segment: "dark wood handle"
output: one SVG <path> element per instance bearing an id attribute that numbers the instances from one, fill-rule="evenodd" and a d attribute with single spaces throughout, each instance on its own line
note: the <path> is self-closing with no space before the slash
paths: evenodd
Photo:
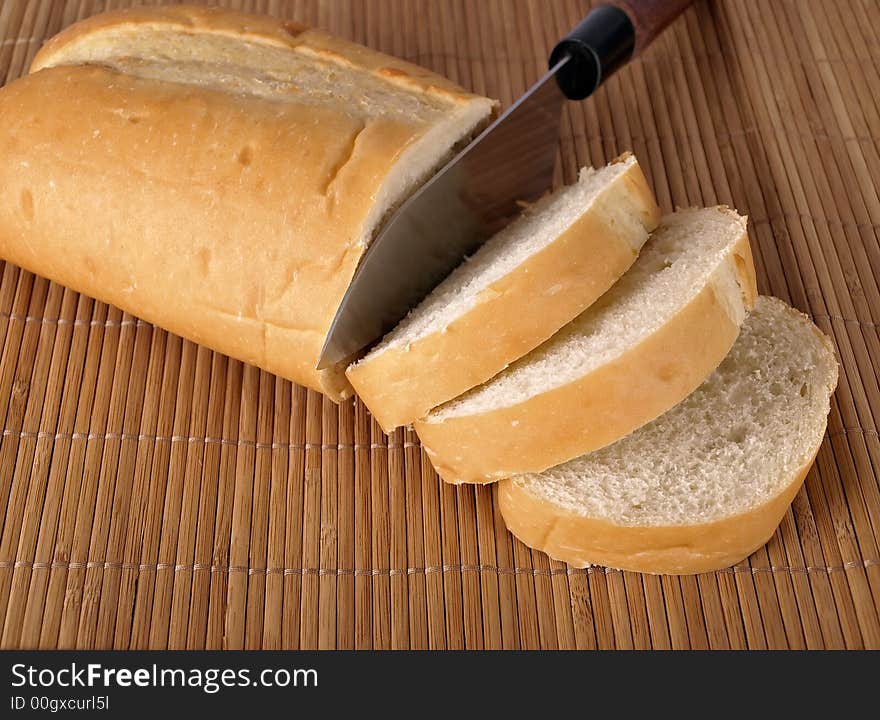
<path id="1" fill-rule="evenodd" d="M 557 82 L 568 99 L 579 100 L 590 95 L 612 74 L 648 46 L 661 31 L 691 4 L 694 0 L 620 0 L 615 4 L 599 4 L 564 38 L 554 48 L 550 57 L 550 67 L 555 69 Z"/>
<path id="2" fill-rule="evenodd" d="M 634 55 L 640 54 L 656 37 L 656 36 L 692 4 L 694 0 L 619 0 L 616 4 L 627 12 L 635 28 L 636 40 Z"/>

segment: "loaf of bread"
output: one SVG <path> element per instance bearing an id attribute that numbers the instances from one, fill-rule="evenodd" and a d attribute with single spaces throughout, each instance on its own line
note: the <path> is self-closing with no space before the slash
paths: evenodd
<path id="1" fill-rule="evenodd" d="M 648 573 L 701 573 L 734 565 L 764 544 L 772 535 L 803 482 L 822 441 L 838 372 L 832 344 L 807 318 L 775 298 L 760 297 L 745 323 L 734 347 L 715 372 L 682 403 L 629 436 L 605 448 L 540 473 L 521 475 L 499 484 L 499 507 L 510 530 L 528 544 L 577 567 L 595 564 Z"/>
<path id="2" fill-rule="evenodd" d="M 757 293 L 753 263 L 744 218 L 726 208 L 683 210 L 664 218 L 629 271 L 591 307 L 540 346 L 488 382 L 439 407 L 414 424 L 433 465 L 447 482 L 483 483 L 526 472 L 537 472 L 611 443 L 663 413 L 689 394 L 715 369 L 732 346 Z"/>
<path id="3" fill-rule="evenodd" d="M 424 416 L 430 409 L 487 380 L 545 340 L 590 305 L 631 266 L 644 242 L 660 220 L 660 210 L 634 156 L 626 154 L 601 170 L 583 169 L 579 182 L 543 199 L 483 246 L 444 281 L 369 354 L 346 371 L 350 382 L 386 432 Z"/>
<path id="4" fill-rule="evenodd" d="M 35 58 L 29 75 L 0 90 L 0 257 L 120 308 L 180 335 L 340 399 L 350 393 L 342 365 L 322 371 L 314 369 L 329 326 L 360 259 L 382 219 L 488 121 L 495 105 L 432 73 L 374 51 L 289 22 L 219 10 L 167 6 L 111 12 L 75 24 L 50 41 Z"/>

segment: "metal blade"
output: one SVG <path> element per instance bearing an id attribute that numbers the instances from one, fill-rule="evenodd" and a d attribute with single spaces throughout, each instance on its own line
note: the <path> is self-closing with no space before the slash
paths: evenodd
<path id="1" fill-rule="evenodd" d="M 514 218 L 520 210 L 519 201 L 534 201 L 551 187 L 559 134 L 561 107 L 564 98 L 554 76 L 568 60 L 567 56 L 545 75 L 508 110 L 400 207 L 369 246 L 339 307 L 322 350 L 318 368 L 324 368 L 355 355 L 390 330 L 467 256 Z"/>

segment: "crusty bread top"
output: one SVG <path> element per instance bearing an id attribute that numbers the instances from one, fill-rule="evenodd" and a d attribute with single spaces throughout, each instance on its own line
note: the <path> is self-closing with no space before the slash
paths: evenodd
<path id="1" fill-rule="evenodd" d="M 172 49 L 164 59 L 171 61 L 182 61 L 181 52 L 187 52 L 202 61 L 232 65 L 243 62 L 256 71 L 267 69 L 260 65 L 261 58 L 250 45 L 289 50 L 334 64 L 341 68 L 364 70 L 389 85 L 395 85 L 453 103 L 464 103 L 485 99 L 468 92 L 449 80 L 418 66 L 294 22 L 217 8 L 181 5 L 162 7 L 137 7 L 107 12 L 84 19 L 51 38 L 38 52 L 31 65 L 31 72 L 57 65 L 100 62 L 114 57 L 139 58 L 153 50 Z M 185 48 L 171 46 L 175 35 L 183 35 L 190 41 L 211 36 L 236 41 L 216 46 L 223 54 L 203 54 L 204 47 L 191 44 Z"/>
<path id="2" fill-rule="evenodd" d="M 197 86 L 201 90 L 230 94 L 237 103 L 260 98 L 301 109 L 300 117 L 316 126 L 313 135 L 300 135 L 303 170 L 311 170 L 309 140 L 322 140 L 323 132 L 339 133 L 333 125 L 343 125 L 352 136 L 341 143 L 342 154 L 318 187 L 332 204 L 336 198 L 359 207 L 373 203 L 358 237 L 344 238 L 346 247 L 366 248 L 379 221 L 452 152 L 453 147 L 468 140 L 493 112 L 493 102 L 467 92 L 434 73 L 370 49 L 294 23 L 220 9 L 181 6 L 122 10 L 91 17 L 66 29 L 47 43 L 32 62 L 31 73 L 59 66 L 96 66 L 142 80 Z M 345 167 L 362 156 L 372 158 L 379 170 L 374 181 L 385 180 L 366 197 L 340 195 L 336 184 Z"/>
<path id="3" fill-rule="evenodd" d="M 776 298 L 760 297 L 746 321 L 732 350 L 715 372 L 678 406 L 616 443 L 541 473 L 518 476 L 513 481 L 520 488 L 576 515 L 603 519 L 622 526 L 672 526 L 708 523 L 749 511 L 765 503 L 784 490 L 812 458 L 824 432 L 838 370 L 831 342 L 803 315 Z"/>

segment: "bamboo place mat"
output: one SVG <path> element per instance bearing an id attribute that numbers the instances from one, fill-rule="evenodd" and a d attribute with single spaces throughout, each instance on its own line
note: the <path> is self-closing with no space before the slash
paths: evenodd
<path id="1" fill-rule="evenodd" d="M 0 621 L 3 647 L 194 648 L 841 648 L 880 647 L 880 441 L 876 427 L 880 416 L 880 285 L 880 11 L 875 1 L 703 0 L 660 38 L 655 47 L 587 102 L 569 105 L 563 119 L 562 178 L 571 183 L 580 165 L 600 165 L 628 148 L 638 155 L 663 207 L 727 203 L 748 214 L 761 287 L 806 312 L 835 340 L 842 368 L 826 439 L 805 485 L 770 543 L 733 569 L 692 577 L 656 577 L 603 569 L 573 570 L 523 546 L 504 529 L 491 489 L 442 485 L 409 430 L 385 437 L 360 403 L 333 404 L 316 394 L 204 349 L 9 265 L 1 268 L 0 503 Z M 303 21 L 439 71 L 467 87 L 509 103 L 544 69 L 549 47 L 589 9 L 577 0 L 238 2 L 235 6 Z M 0 84 L 22 75 L 43 40 L 81 17 L 126 3 L 89 0 L 41 1 L 1 0 L 0 5 Z"/>

